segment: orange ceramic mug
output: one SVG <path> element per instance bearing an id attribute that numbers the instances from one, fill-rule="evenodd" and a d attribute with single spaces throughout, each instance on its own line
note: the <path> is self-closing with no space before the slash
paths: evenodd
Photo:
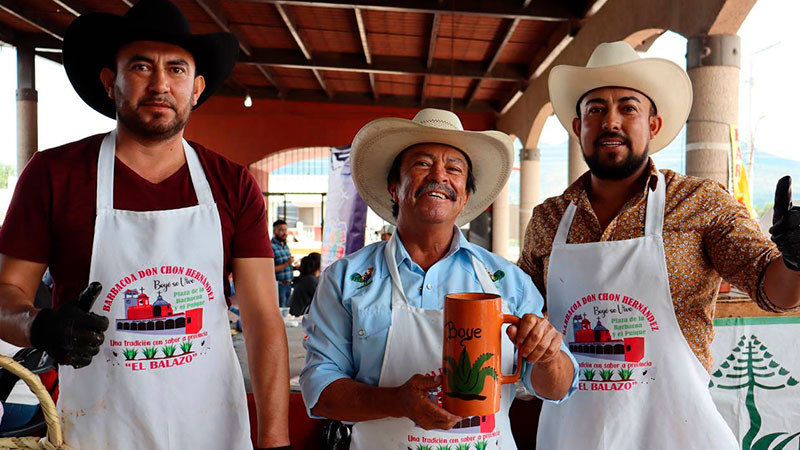
<path id="1" fill-rule="evenodd" d="M 518 325 L 520 318 L 502 313 L 502 299 L 499 295 L 484 293 L 460 293 L 446 295 L 444 309 L 442 406 L 448 411 L 461 417 L 476 416 L 484 416 L 496 413 L 500 407 L 500 385 L 519 381 L 521 373 L 521 354 L 518 355 L 516 372 L 512 375 L 502 375 L 501 370 L 502 325 L 506 323 Z"/>

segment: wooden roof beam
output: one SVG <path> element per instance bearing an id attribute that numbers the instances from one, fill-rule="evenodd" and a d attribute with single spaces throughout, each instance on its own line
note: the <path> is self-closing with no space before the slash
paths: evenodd
<path id="1" fill-rule="evenodd" d="M 521 20 L 517 18 L 510 21 L 492 56 L 487 66 L 486 73 L 491 73 L 498 61 L 502 53 L 519 24 Z M 474 100 L 477 93 L 480 89 L 484 79 L 479 79 L 475 84 L 467 100 L 467 105 L 470 105 Z"/>
<path id="2" fill-rule="evenodd" d="M 302 69 L 313 69 L 352 72 L 410 75 L 422 76 L 427 75 L 436 75 L 451 76 L 451 60 L 434 60 L 430 68 L 426 67 L 425 61 L 415 57 L 405 57 L 372 55 L 372 65 L 367 65 L 361 55 L 340 53 L 316 53 L 313 58 L 309 60 L 297 52 L 290 50 L 264 49 L 254 48 L 252 59 L 241 63 L 278 67 Z M 456 77 L 481 78 L 505 81 L 526 81 L 526 73 L 523 68 L 513 64 L 507 64 L 497 63 L 487 75 L 486 65 L 480 62 L 464 61 L 457 61 L 452 64 L 452 75 Z"/>
<path id="3" fill-rule="evenodd" d="M 307 60 L 311 60 L 311 54 L 307 47 L 304 40 L 300 35 L 299 31 L 295 24 L 294 18 L 290 16 L 290 11 L 280 3 L 275 3 L 275 7 L 285 24 L 297 45 Z"/>
<path id="4" fill-rule="evenodd" d="M 293 38 L 303 54 L 306 60 L 311 60 L 312 56 L 305 41 L 301 35 L 296 23 L 289 10 L 280 3 L 275 3 L 275 7 Z M 313 67 L 309 67 L 321 87 L 329 98 L 333 98 L 333 92 L 323 78 L 318 68 Z"/>
<path id="5" fill-rule="evenodd" d="M 328 97 L 318 90 L 292 90 L 285 99 L 291 101 L 306 101 L 329 102 L 340 104 L 355 104 L 408 107 L 417 108 L 418 98 L 414 96 L 404 96 L 382 95 L 377 101 L 367 93 L 360 94 L 356 93 L 339 93 L 333 98 Z M 454 103 L 454 110 L 465 110 L 481 112 L 496 112 L 495 105 L 486 101 L 476 101 L 468 108 L 464 100 L 456 99 Z M 259 98 L 274 99 L 279 98 L 277 90 L 270 88 L 255 88 L 248 91 L 253 99 Z M 443 109 L 450 109 L 450 98 L 429 98 L 427 106 Z M 240 92 L 225 85 L 216 95 L 241 96 Z"/>
<path id="6" fill-rule="evenodd" d="M 354 10 L 360 39 L 366 63 L 370 66 L 372 63 L 372 59 L 369 47 L 367 35 L 362 12 L 359 8 L 355 8 Z M 370 88 L 374 99 L 378 100 L 378 94 L 375 82 L 375 73 L 368 73 L 369 78 Z"/>
<path id="7" fill-rule="evenodd" d="M 361 10 L 358 8 L 354 9 L 360 39 L 361 41 L 362 47 L 367 64 L 371 64 L 371 56 L 367 38 L 366 31 Z"/>
<path id="8" fill-rule="evenodd" d="M 429 41 L 426 66 L 429 70 L 433 64 L 435 53 L 435 49 L 441 17 L 440 13 L 434 13 L 433 16 Z M 420 93 L 420 107 L 425 103 L 425 93 L 429 80 L 429 76 L 424 74 L 422 86 Z"/>
<path id="9" fill-rule="evenodd" d="M 56 5 L 68 12 L 74 16 L 77 17 L 81 15 L 86 12 L 87 12 L 85 8 L 81 5 L 76 5 L 74 1 L 68 0 L 52 0 Z"/>
<path id="10" fill-rule="evenodd" d="M 379 95 L 376 84 L 376 79 L 375 81 L 376 75 L 373 73 L 369 73 L 368 76 L 371 89 L 374 98 L 377 102 Z"/>
<path id="11" fill-rule="evenodd" d="M 196 3 L 223 31 L 231 33 L 237 38 L 241 50 L 247 57 L 251 57 L 253 52 L 252 48 L 248 43 L 243 33 L 237 28 L 231 24 L 227 16 L 222 9 L 218 0 L 195 0 Z M 284 95 L 286 90 L 280 85 L 276 83 L 276 80 L 272 73 L 260 66 L 256 66 L 260 73 Z"/>
<path id="12" fill-rule="evenodd" d="M 56 31 L 55 27 L 40 20 L 30 17 L 30 12 L 25 10 L 19 5 L 17 1 L 11 0 L 0 0 L 0 9 L 20 20 L 57 39 L 63 42 L 63 36 L 61 32 Z"/>
<path id="13" fill-rule="evenodd" d="M 195 2 L 223 31 L 234 34 L 239 42 L 240 48 L 245 55 L 251 56 L 253 51 L 240 31 L 232 27 L 226 15 L 219 4 L 218 0 L 194 0 Z"/>
<path id="14" fill-rule="evenodd" d="M 347 8 L 358 8 L 365 10 L 428 13 L 452 13 L 464 15 L 474 15 L 513 19 L 517 18 L 524 19 L 547 21 L 561 21 L 578 18 L 558 1 L 537 1 L 525 9 L 519 4 L 515 5 L 510 2 L 475 0 L 459 0 L 452 6 L 450 1 L 444 2 L 433 2 L 429 0 L 240 0 L 255 3 L 269 3 L 277 5 L 296 5 L 318 7 Z"/>

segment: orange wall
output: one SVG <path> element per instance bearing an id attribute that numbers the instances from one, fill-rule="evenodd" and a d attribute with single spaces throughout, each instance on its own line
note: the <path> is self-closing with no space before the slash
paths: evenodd
<path id="1" fill-rule="evenodd" d="M 242 97 L 212 97 L 193 113 L 186 130 L 186 137 L 216 151 L 236 162 L 246 165 L 259 160 L 270 153 L 289 148 L 316 146 L 341 146 L 350 144 L 357 131 L 366 123 L 379 117 L 403 117 L 411 120 L 418 110 L 413 108 L 289 101 L 265 99 L 254 99 L 252 108 L 244 108 Z M 495 128 L 495 118 L 491 113 L 471 113 L 458 113 L 465 129 L 480 131 Z"/>

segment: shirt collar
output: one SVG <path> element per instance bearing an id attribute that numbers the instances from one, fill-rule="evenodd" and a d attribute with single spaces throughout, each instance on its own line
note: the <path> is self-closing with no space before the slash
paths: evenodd
<path id="1" fill-rule="evenodd" d="M 448 251 L 442 258 L 442 260 L 446 259 L 458 251 L 462 248 L 472 253 L 471 244 L 466 239 L 463 233 L 454 225 L 454 231 Z M 399 234 L 395 233 L 397 241 L 397 247 L 395 251 L 395 258 L 398 268 L 404 261 L 408 260 L 410 264 L 413 262 L 400 238 Z"/>
<path id="2" fill-rule="evenodd" d="M 588 189 L 590 185 L 591 176 L 591 172 L 588 171 L 582 175 L 565 190 L 563 195 L 565 199 L 579 206 L 584 205 L 588 207 L 589 203 L 588 196 Z M 648 157 L 647 165 L 648 181 L 643 189 L 642 194 L 646 194 L 647 187 L 654 191 L 658 181 L 658 171 L 652 159 Z"/>

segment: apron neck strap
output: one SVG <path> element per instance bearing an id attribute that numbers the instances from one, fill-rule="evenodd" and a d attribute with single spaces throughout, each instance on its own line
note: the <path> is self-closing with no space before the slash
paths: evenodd
<path id="1" fill-rule="evenodd" d="M 659 171 L 657 171 L 657 185 L 655 191 L 648 191 L 645 227 L 645 235 L 662 235 L 665 206 L 665 180 L 664 175 Z"/>
<path id="2" fill-rule="evenodd" d="M 404 293 L 402 282 L 399 274 L 398 267 L 395 256 L 397 250 L 398 242 L 398 233 L 394 232 L 384 249 L 384 257 L 392 282 L 392 304 L 399 303 L 408 305 L 408 301 Z M 494 294 L 500 294 L 492 281 L 486 268 L 474 255 L 470 255 L 473 267 L 479 282 L 484 292 Z"/>
<path id="3" fill-rule="evenodd" d="M 480 261 L 473 255 L 471 255 L 471 261 L 477 277 L 482 288 L 485 293 L 494 294 L 500 294 L 496 287 L 494 283 L 489 276 L 489 272 L 486 268 L 484 264 Z"/>
<path id="4" fill-rule="evenodd" d="M 113 209 L 114 168 L 115 160 L 115 151 L 117 131 L 113 130 L 105 136 L 101 144 L 98 160 L 97 175 L 97 209 Z M 181 139 L 192 183 L 195 189 L 199 205 L 213 205 L 214 201 L 211 190 L 196 152 L 185 139 Z"/>
<path id="5" fill-rule="evenodd" d="M 577 208 L 574 203 L 570 202 L 561 220 L 553 242 L 554 245 L 558 244 L 561 245 L 566 244 L 569 231 Z"/>
<path id="6" fill-rule="evenodd" d="M 648 192 L 646 210 L 645 235 L 662 235 L 665 205 L 665 179 L 663 174 L 657 170 L 657 185 L 655 191 Z M 575 204 L 570 202 L 561 220 L 553 242 L 553 244 L 566 244 L 569 231 L 577 208 Z"/>
<path id="7" fill-rule="evenodd" d="M 397 232 L 393 233 L 384 249 L 384 258 L 392 283 L 392 307 L 396 302 L 398 303 L 409 304 L 405 296 L 395 257 L 398 244 Z"/>

